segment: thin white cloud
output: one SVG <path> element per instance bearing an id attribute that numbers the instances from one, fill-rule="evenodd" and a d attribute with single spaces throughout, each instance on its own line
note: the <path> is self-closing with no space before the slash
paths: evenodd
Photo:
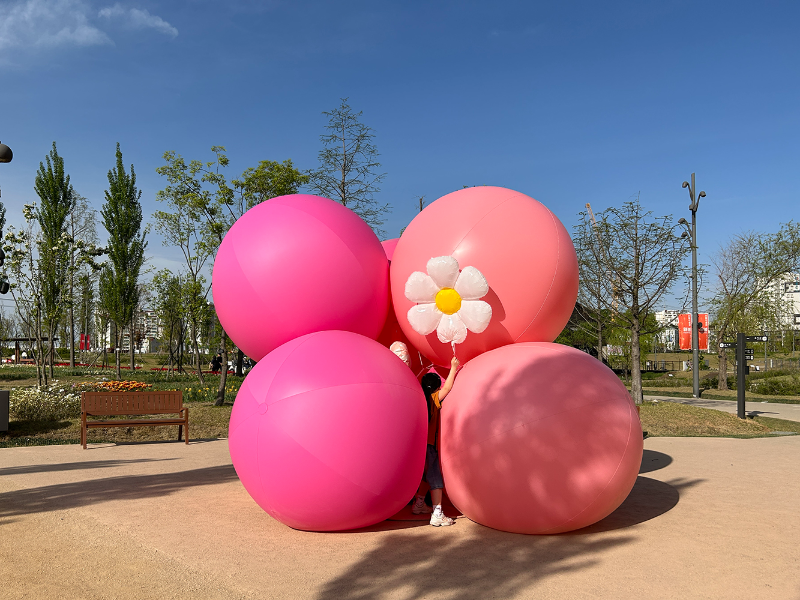
<path id="1" fill-rule="evenodd" d="M 119 2 L 111 6 L 103 8 L 99 11 L 98 16 L 107 19 L 121 19 L 128 26 L 135 29 L 153 29 L 161 33 L 175 37 L 178 35 L 178 30 L 169 23 L 158 16 L 150 14 L 146 9 L 128 8 L 123 7 Z"/>
<path id="2" fill-rule="evenodd" d="M 0 4 L 0 49 L 19 47 L 52 47 L 69 45 L 78 46 L 87 46 L 109 44 L 113 43 L 105 33 L 90 23 L 89 16 L 91 12 L 89 6 L 81 0 L 18 0 Z"/>

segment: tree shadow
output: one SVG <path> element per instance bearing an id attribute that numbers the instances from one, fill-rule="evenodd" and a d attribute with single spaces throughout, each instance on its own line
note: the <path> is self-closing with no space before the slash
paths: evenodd
<path id="1" fill-rule="evenodd" d="M 652 472 L 666 467 L 672 463 L 673 461 L 672 457 L 664 453 L 648 449 L 644 449 L 643 452 L 642 461 L 639 473 L 640 474 Z"/>
<path id="2" fill-rule="evenodd" d="M 594 538 L 565 538 L 561 536 L 530 536 L 500 532 L 481 527 L 473 536 L 467 539 L 456 538 L 442 531 L 410 536 L 402 533 L 386 535 L 380 544 L 342 574 L 326 583 L 317 596 L 318 600 L 364 600 L 398 595 L 407 598 L 447 598 L 453 600 L 463 600 L 516 597 L 520 592 L 555 574 L 573 572 L 588 568 L 598 563 L 602 553 L 635 540 L 633 536 L 600 539 Z"/>
<path id="3" fill-rule="evenodd" d="M 123 476 L 84 481 L 80 481 L 0 493 L 0 518 L 83 507 L 104 502 L 118 500 L 132 500 L 166 496 L 186 488 L 201 486 L 222 484 L 238 480 L 233 465 L 224 465 L 176 472 L 151 475 Z"/>
<path id="4" fill-rule="evenodd" d="M 0 476 L 11 475 L 31 474 L 35 473 L 63 471 L 83 470 L 114 467 L 138 463 L 157 462 L 177 460 L 173 458 L 167 458 L 165 459 L 141 459 L 119 460 L 106 460 L 51 464 L 29 465 L 10 467 L 0 469 Z"/>

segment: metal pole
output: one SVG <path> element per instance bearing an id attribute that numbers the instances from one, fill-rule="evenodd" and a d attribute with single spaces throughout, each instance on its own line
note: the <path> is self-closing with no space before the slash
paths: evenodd
<path id="1" fill-rule="evenodd" d="M 737 333 L 737 343 L 736 347 L 737 365 L 737 416 L 741 419 L 745 419 L 745 380 L 746 360 L 745 355 L 746 341 L 744 333 Z"/>
<path id="2" fill-rule="evenodd" d="M 692 203 L 691 207 L 692 217 L 691 229 L 692 241 L 691 240 L 692 250 L 692 330 L 693 364 L 693 395 L 696 399 L 700 397 L 699 384 L 699 345 L 697 287 L 697 250 L 696 227 L 696 212 L 698 207 L 697 198 L 695 195 L 695 173 L 692 173 L 691 182 L 691 193 Z"/>

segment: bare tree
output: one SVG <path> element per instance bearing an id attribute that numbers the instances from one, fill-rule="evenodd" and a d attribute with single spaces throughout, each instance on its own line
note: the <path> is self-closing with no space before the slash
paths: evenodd
<path id="1" fill-rule="evenodd" d="M 581 223 L 575 227 L 576 249 L 579 253 L 579 264 L 581 275 L 591 282 L 587 293 L 599 304 L 598 308 L 610 311 L 617 326 L 626 327 L 630 336 L 631 360 L 631 396 L 638 405 L 643 401 L 641 376 L 641 360 L 640 337 L 646 333 L 646 322 L 662 299 L 685 274 L 684 260 L 689 248 L 687 243 L 675 233 L 671 216 L 653 217 L 652 212 L 643 210 L 638 198 L 626 203 L 620 208 L 609 208 L 598 215 L 595 222 L 589 212 L 581 213 Z"/>
<path id="2" fill-rule="evenodd" d="M 389 205 L 378 202 L 374 197 L 380 190 L 380 184 L 385 177 L 385 173 L 379 173 L 380 164 L 377 160 L 379 154 L 374 143 L 375 131 L 359 121 L 363 111 L 354 112 L 348 103 L 348 98 L 343 98 L 339 107 L 322 113 L 330 118 L 326 128 L 329 132 L 320 136 L 324 148 L 319 152 L 320 168 L 309 172 L 311 188 L 321 195 L 339 202 L 357 214 L 380 236 L 384 235 L 382 228 Z"/>
<path id="3" fill-rule="evenodd" d="M 770 234 L 746 232 L 734 236 L 711 258 L 717 285 L 716 295 L 711 300 L 717 339 L 721 343 L 730 334 L 754 329 L 767 313 L 780 312 L 780 308 L 770 289 L 783 275 L 797 269 L 800 252 L 800 226 L 791 222 L 782 227 L 778 233 Z M 728 390 L 727 379 L 728 354 L 725 349 L 718 348 L 719 365 L 718 390 Z"/>

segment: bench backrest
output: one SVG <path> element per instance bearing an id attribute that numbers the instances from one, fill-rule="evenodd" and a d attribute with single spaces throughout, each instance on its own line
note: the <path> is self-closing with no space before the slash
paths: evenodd
<path id="1" fill-rule="evenodd" d="M 81 396 L 81 404 L 82 412 L 94 415 L 139 415 L 148 414 L 179 413 L 183 406 L 182 391 L 160 391 L 138 392 L 83 392 Z"/>

